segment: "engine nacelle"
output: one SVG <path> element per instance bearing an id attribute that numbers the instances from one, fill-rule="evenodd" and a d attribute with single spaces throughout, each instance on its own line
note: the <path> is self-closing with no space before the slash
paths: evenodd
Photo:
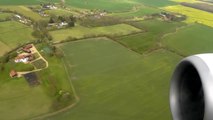
<path id="1" fill-rule="evenodd" d="M 170 105 L 173 118 L 173 120 L 213 120 L 213 54 L 200 54 L 192 56 L 191 56 L 184 59 L 178 64 L 173 74 L 171 82 L 170 95 Z"/>

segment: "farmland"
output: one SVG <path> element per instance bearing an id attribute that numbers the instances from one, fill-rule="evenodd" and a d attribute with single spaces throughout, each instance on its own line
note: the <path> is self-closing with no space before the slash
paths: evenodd
<path id="1" fill-rule="evenodd" d="M 178 13 L 186 15 L 188 17 L 186 21 L 184 22 L 189 23 L 195 23 L 195 22 L 203 24 L 209 26 L 213 27 L 213 14 L 209 13 L 210 12 L 203 11 L 196 9 L 192 8 L 179 5 L 175 5 L 177 6 L 169 6 L 162 8 L 165 10 Z"/>
<path id="2" fill-rule="evenodd" d="M 141 3 L 142 3 L 148 6 L 159 7 L 168 6 L 169 5 L 173 5 L 178 4 L 174 2 L 169 0 L 161 0 L 156 2 L 156 0 L 133 0 Z"/>
<path id="3" fill-rule="evenodd" d="M 65 2 L 67 3 L 65 4 L 72 6 L 80 8 L 91 9 L 99 9 L 106 10 L 112 12 L 119 12 L 131 10 L 133 6 L 138 4 L 138 3 L 133 1 L 127 0 L 122 1 L 108 0 L 110 1 L 102 0 L 94 0 L 86 1 L 78 0 L 80 1 L 74 0 L 75 1 L 70 0 Z"/>
<path id="4" fill-rule="evenodd" d="M 49 0 L 19 0 L 11 1 L 5 0 L 1 0 L 0 3 L 2 5 L 33 5 L 38 4 L 42 2 L 48 2 Z M 50 0 L 52 1 L 58 1 L 56 0 Z"/>
<path id="5" fill-rule="evenodd" d="M 0 119 L 5 120 L 11 120 L 16 119 L 20 120 L 27 119 L 62 120 L 168 120 L 172 120 L 169 105 L 169 92 L 170 78 L 176 64 L 185 56 L 206 52 L 213 52 L 212 42 L 213 34 L 213 18 L 212 14 L 205 11 L 180 5 L 181 2 L 193 3 L 205 3 L 201 1 L 191 0 L 85 0 L 65 0 L 64 4 L 59 0 L 17 0 L 13 1 L 5 0 L 0 0 L 0 45 L 1 49 L 0 54 Z M 30 41 L 37 48 L 32 51 L 33 60 L 26 64 L 14 62 L 18 54 L 22 57 L 28 53 L 23 50 Z M 22 72 L 24 75 L 20 78 L 16 77 L 10 77 L 11 70 Z M 29 80 L 36 79 L 39 84 L 34 84 Z M 32 73 L 25 74 L 25 71 Z M 18 47 L 18 51 L 13 49 Z"/>
<path id="6" fill-rule="evenodd" d="M 130 11 L 128 12 L 116 13 L 110 14 L 113 16 L 124 18 L 140 17 L 144 16 L 145 15 L 156 13 L 159 13 L 160 11 L 160 9 L 158 9 L 151 7 L 144 6 L 140 6 L 137 10 Z"/>
<path id="7" fill-rule="evenodd" d="M 0 38 L 0 42 L 2 43 L 0 43 L 4 49 L 1 50 L 1 54 L 0 55 L 4 54 L 4 53 L 9 51 L 9 50 L 14 48 L 18 46 L 16 45 L 20 45 L 27 42 L 34 40 L 36 38 L 33 38 L 31 34 L 33 30 L 29 27 L 17 22 L 13 21 L 8 21 L 6 22 L 0 22 L 0 35 L 1 33 Z M 15 36 L 17 37 L 14 37 Z"/>
<path id="8" fill-rule="evenodd" d="M 210 27 L 204 26 L 200 24 L 194 24 L 189 26 L 188 26 L 183 29 L 181 29 L 174 33 L 164 37 L 163 39 L 163 43 L 170 48 L 182 53 L 186 55 L 196 54 L 201 53 L 209 52 L 213 52 L 213 48 L 212 46 L 213 42 L 212 42 L 211 38 L 213 34 L 213 29 Z M 195 34 L 197 32 L 200 34 Z"/>
<path id="9" fill-rule="evenodd" d="M 69 71 L 72 78 L 72 81 L 81 100 L 79 104 L 74 108 L 66 112 L 50 118 L 52 120 L 58 120 L 60 119 L 67 120 L 71 118 L 75 120 L 85 120 L 83 119 L 92 120 L 106 119 L 115 120 L 127 120 L 132 119 L 136 120 L 145 119 L 153 120 L 158 119 L 164 120 L 170 118 L 168 102 L 168 97 L 169 77 L 174 66 L 181 57 L 163 50 L 156 51 L 146 57 L 144 57 L 132 51 L 131 51 L 109 39 L 103 38 L 98 39 L 89 39 L 71 43 L 65 44 L 61 47 L 65 53 L 65 59 L 68 65 Z"/>
<path id="10" fill-rule="evenodd" d="M 148 50 L 155 48 L 157 44 L 161 38 L 161 36 L 167 33 L 175 31 L 175 29 L 184 25 L 184 23 L 180 23 L 176 22 L 172 23 L 165 22 L 158 20 L 146 20 L 148 21 L 136 22 L 132 23 L 133 25 L 139 27 L 137 28 L 142 28 L 146 30 L 146 32 L 145 33 L 141 33 L 139 34 L 115 38 L 115 39 L 140 53 L 143 53 L 147 51 Z"/>
<path id="11" fill-rule="evenodd" d="M 0 6 L 0 9 L 7 10 L 19 13 L 20 14 L 28 17 L 31 18 L 31 19 L 36 21 L 37 20 L 45 19 L 43 18 L 38 14 L 29 9 L 28 7 L 24 6 Z"/>
<path id="12" fill-rule="evenodd" d="M 4 20 L 12 16 L 14 14 L 8 13 L 0 13 L 0 20 Z"/>
<path id="13" fill-rule="evenodd" d="M 119 25 L 115 25 L 103 27 L 94 27 L 90 28 L 81 26 L 76 26 L 75 28 L 60 30 L 55 31 L 51 31 L 50 33 L 53 37 L 54 41 L 58 41 L 65 40 L 69 37 L 76 39 L 84 38 L 85 37 L 102 36 L 106 35 L 110 36 L 121 35 L 125 35 L 130 34 L 136 32 L 141 32 L 141 30 L 132 26 L 125 24 L 117 24 Z"/>
<path id="14" fill-rule="evenodd" d="M 25 70 L 23 71 L 27 71 L 34 66 L 32 66 L 21 63 L 15 64 L 12 60 L 7 63 L 7 64 L 0 64 L 2 69 L 2 65 L 4 66 L 4 70 L 1 69 L 1 73 L 0 80 L 1 78 L 0 85 L 1 90 L 0 97 L 0 106 L 1 104 L 0 112 L 1 110 L 0 117 L 2 119 L 21 119 L 19 120 L 25 119 L 29 119 L 36 116 L 41 115 L 58 110 L 61 107 L 67 106 L 67 104 L 70 104 L 70 101 L 61 103 L 62 102 L 55 100 L 59 98 L 58 97 L 54 95 L 58 93 L 57 92 L 61 90 L 68 92 L 72 95 L 72 92 L 71 87 L 67 78 L 68 77 L 65 71 L 65 69 L 62 60 L 54 56 L 50 57 L 44 53 L 41 54 L 48 60 L 49 64 L 49 68 L 42 71 L 37 72 L 36 75 L 39 79 L 40 85 L 34 87 L 30 87 L 27 82 L 23 77 L 21 78 L 14 78 L 12 79 L 9 75 L 10 70 L 13 69 L 20 71 Z M 45 46 L 41 46 L 40 49 L 46 48 L 45 47 Z M 73 98 L 72 101 L 74 100 Z"/>

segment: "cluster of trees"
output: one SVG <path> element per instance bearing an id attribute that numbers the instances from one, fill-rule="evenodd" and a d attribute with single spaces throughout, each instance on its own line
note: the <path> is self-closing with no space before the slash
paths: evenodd
<path id="1" fill-rule="evenodd" d="M 49 22 L 50 24 L 57 23 L 66 22 L 68 25 L 68 27 L 74 27 L 75 25 L 76 19 L 73 15 L 67 16 L 61 16 L 51 15 L 50 18 Z"/>
<path id="2" fill-rule="evenodd" d="M 167 20 L 168 21 L 174 21 L 178 22 L 186 20 L 187 16 L 183 15 L 180 15 L 179 13 L 179 15 L 171 13 L 166 12 L 162 12 L 160 13 L 155 13 L 151 15 L 151 19 L 155 18 L 159 18 L 159 17 Z"/>
<path id="3" fill-rule="evenodd" d="M 36 38 L 43 41 L 44 40 L 52 40 L 52 36 L 48 33 L 47 26 L 48 26 L 48 22 L 44 20 L 39 20 L 41 21 L 34 22 L 33 27 L 34 31 L 33 31 L 32 35 Z"/>

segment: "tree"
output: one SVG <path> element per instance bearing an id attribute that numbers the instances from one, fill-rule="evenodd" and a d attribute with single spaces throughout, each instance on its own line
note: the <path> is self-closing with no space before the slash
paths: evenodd
<path id="1" fill-rule="evenodd" d="M 64 7 L 65 7 L 65 0 L 61 0 L 61 6 Z"/>

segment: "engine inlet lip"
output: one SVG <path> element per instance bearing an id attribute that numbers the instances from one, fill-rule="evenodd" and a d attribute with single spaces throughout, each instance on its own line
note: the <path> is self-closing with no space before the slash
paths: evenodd
<path id="1" fill-rule="evenodd" d="M 213 69 L 213 66 L 212 66 L 209 66 L 208 62 L 210 62 L 202 58 L 202 56 L 191 56 L 182 60 L 177 66 L 174 73 L 173 73 L 171 82 L 170 93 L 170 109 L 172 113 L 173 119 L 174 120 L 182 120 L 181 116 L 179 103 L 178 101 L 178 97 L 179 91 L 178 87 L 179 81 L 178 79 L 180 78 L 179 76 L 184 65 L 189 64 L 190 64 L 197 70 L 198 74 L 200 77 L 203 89 L 204 95 L 204 119 L 202 120 L 212 120 L 213 116 L 213 71 L 209 70 L 211 69 L 210 67 Z M 207 54 L 212 56 L 212 64 L 213 62 L 213 54 Z"/>

